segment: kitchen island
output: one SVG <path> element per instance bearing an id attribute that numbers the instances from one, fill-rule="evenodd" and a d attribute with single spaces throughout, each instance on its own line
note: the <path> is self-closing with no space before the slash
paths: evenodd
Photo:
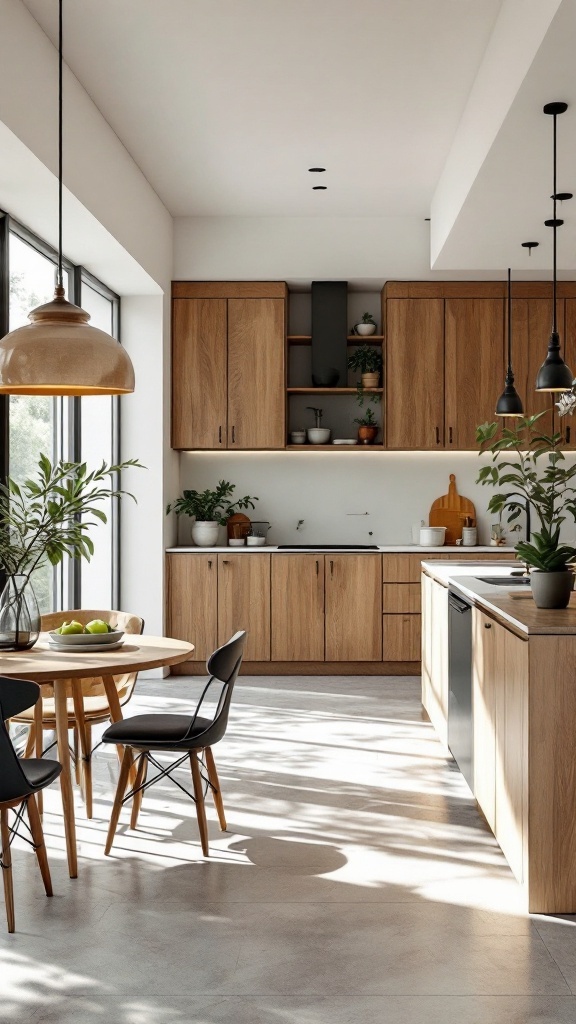
<path id="1" fill-rule="evenodd" d="M 477 577 L 504 576 L 513 566 L 483 564 L 473 576 L 468 565 L 426 562 L 422 565 L 422 703 L 446 749 L 448 745 L 449 681 L 448 589 L 471 605 L 471 666 L 473 754 L 471 784 L 476 800 L 525 893 L 530 913 L 576 913 L 576 593 L 568 610 L 537 610 L 528 587 L 486 583 Z"/>

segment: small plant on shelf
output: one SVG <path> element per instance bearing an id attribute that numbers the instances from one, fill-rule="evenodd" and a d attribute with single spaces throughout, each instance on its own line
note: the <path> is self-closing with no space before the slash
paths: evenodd
<path id="1" fill-rule="evenodd" d="M 365 312 L 360 319 L 355 325 L 354 332 L 362 336 L 368 336 L 374 334 L 376 330 L 376 323 L 371 313 Z"/>
<path id="2" fill-rule="evenodd" d="M 379 428 L 372 408 L 369 404 L 365 414 L 361 417 L 355 419 L 354 421 L 358 426 L 358 441 L 362 444 L 372 444 L 375 442 Z"/>
<path id="3" fill-rule="evenodd" d="M 358 372 L 363 376 L 367 374 L 379 376 L 382 366 L 382 354 L 381 347 L 377 345 L 370 345 L 364 344 L 355 348 L 348 358 L 347 364 L 349 369 Z"/>

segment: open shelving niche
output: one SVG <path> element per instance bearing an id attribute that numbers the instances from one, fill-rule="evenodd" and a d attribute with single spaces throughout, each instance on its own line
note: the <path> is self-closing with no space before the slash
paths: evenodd
<path id="1" fill-rule="evenodd" d="M 288 350 L 287 357 L 288 386 L 287 391 L 287 450 L 299 451 L 373 451 L 383 450 L 383 387 L 365 390 L 365 395 L 374 394 L 380 395 L 380 402 L 372 406 L 379 425 L 378 441 L 371 445 L 312 445 L 307 443 L 303 445 L 293 445 L 289 443 L 291 430 L 314 426 L 313 415 L 307 408 L 311 403 L 310 398 L 315 396 L 322 397 L 323 418 L 322 425 L 331 428 L 333 438 L 356 437 L 357 425 L 352 421 L 367 409 L 367 399 L 362 410 L 356 401 L 357 389 L 354 372 L 348 371 L 347 385 L 328 388 L 311 386 L 311 335 L 299 334 L 288 334 L 287 339 Z M 366 344 L 383 346 L 384 334 L 364 336 L 353 334 L 347 336 L 348 348 Z"/>

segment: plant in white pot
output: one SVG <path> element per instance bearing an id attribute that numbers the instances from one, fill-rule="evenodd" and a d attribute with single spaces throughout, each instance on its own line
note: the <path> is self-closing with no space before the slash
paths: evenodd
<path id="1" fill-rule="evenodd" d="M 256 497 L 245 496 L 235 501 L 231 499 L 236 486 L 226 481 L 220 480 L 215 490 L 206 489 L 203 493 L 192 489 L 183 491 L 183 495 L 167 506 L 167 514 L 173 511 L 178 515 L 186 515 L 194 519 L 191 530 L 193 543 L 197 546 L 208 547 L 217 545 L 219 526 L 225 526 L 229 517 L 240 509 L 255 508 L 254 502 L 260 499 Z"/>
<path id="2" fill-rule="evenodd" d="M 371 314 L 366 312 L 362 315 L 362 319 L 355 324 L 355 329 L 356 333 L 362 336 L 369 336 L 375 333 L 376 329 L 376 323 Z"/>
<path id="3" fill-rule="evenodd" d="M 478 479 L 479 483 L 498 488 L 498 492 L 489 500 L 488 511 L 499 515 L 504 514 L 509 524 L 518 519 L 528 502 L 539 523 L 539 529 L 529 538 L 515 545 L 516 556 L 531 568 L 530 576 L 533 595 L 536 605 L 542 608 L 565 608 L 569 602 L 574 583 L 574 573 L 571 566 L 576 560 L 576 547 L 561 542 L 561 526 L 570 517 L 576 524 L 576 464 L 568 465 L 561 449 L 563 441 L 561 433 L 546 435 L 539 429 L 538 421 L 544 413 L 519 419 L 514 428 L 504 428 L 498 437 L 498 423 L 483 424 L 476 430 L 481 452 L 492 452 L 492 464 L 482 467 Z"/>

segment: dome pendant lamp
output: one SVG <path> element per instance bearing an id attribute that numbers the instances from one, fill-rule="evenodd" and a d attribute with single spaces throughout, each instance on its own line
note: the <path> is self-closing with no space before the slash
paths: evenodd
<path id="1" fill-rule="evenodd" d="M 512 369 L 512 361 L 511 350 L 512 346 L 511 323 L 511 272 L 509 267 L 508 275 L 507 310 L 508 332 L 508 362 L 505 380 L 505 389 L 497 401 L 495 415 L 501 417 L 520 417 L 524 415 L 523 405 L 521 399 L 514 386 L 514 375 Z"/>
<path id="2" fill-rule="evenodd" d="M 133 366 L 128 355 L 119 342 L 103 331 L 89 325 L 90 316 L 86 311 L 66 300 L 62 268 L 62 94 L 63 72 L 62 39 L 62 0 L 59 0 L 59 81 L 58 126 L 59 172 L 58 176 L 59 220 L 58 258 L 55 294 L 51 301 L 32 310 L 29 315 L 30 324 L 12 331 L 0 340 L 0 394 L 65 396 L 116 395 L 133 392 L 135 383 Z"/>
<path id="3" fill-rule="evenodd" d="M 560 351 L 560 341 L 557 324 L 556 296 L 557 286 L 557 228 L 564 223 L 556 217 L 556 204 L 560 196 L 557 192 L 557 133 L 556 128 L 557 116 L 565 112 L 567 108 L 566 102 L 554 102 L 546 104 L 543 108 L 543 113 L 553 116 L 553 192 L 552 196 L 553 204 L 553 219 L 545 221 L 545 225 L 553 228 L 553 316 L 552 329 L 549 340 L 547 356 L 538 373 L 536 383 L 536 392 L 564 392 L 572 387 L 573 374 L 562 358 Z"/>

